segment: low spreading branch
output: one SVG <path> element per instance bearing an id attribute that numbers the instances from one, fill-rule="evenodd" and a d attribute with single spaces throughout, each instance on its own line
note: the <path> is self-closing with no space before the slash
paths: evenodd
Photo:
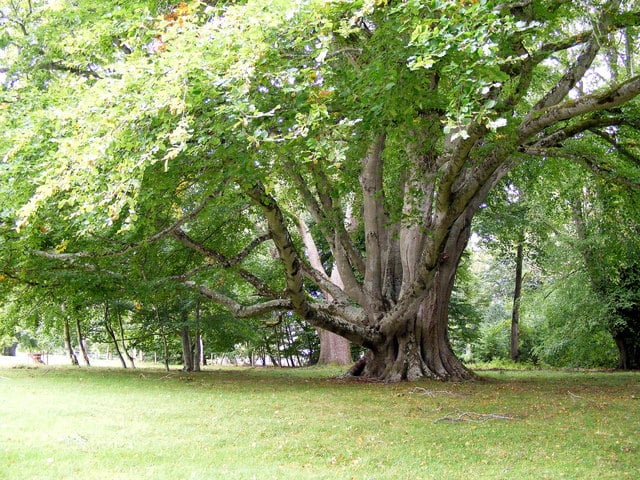
<path id="1" fill-rule="evenodd" d="M 290 300 L 286 299 L 276 299 L 251 305 L 243 305 L 232 298 L 219 292 L 214 291 L 203 285 L 199 285 L 192 281 L 187 281 L 182 283 L 188 287 L 193 288 L 206 297 L 222 305 L 230 311 L 235 318 L 251 318 L 277 311 L 282 311 L 291 310 L 292 306 Z"/>
<path id="2" fill-rule="evenodd" d="M 212 198 L 212 196 L 208 196 L 188 213 L 155 234 L 139 242 L 129 244 L 122 249 L 102 254 L 97 254 L 90 252 L 83 251 L 70 253 L 61 253 L 36 250 L 31 250 L 31 253 L 44 258 L 62 261 L 73 262 L 79 258 L 108 258 L 123 255 L 132 251 L 144 245 L 148 245 L 156 242 L 166 237 L 189 221 L 197 217 Z"/>
<path id="3" fill-rule="evenodd" d="M 176 228 L 171 233 L 172 236 L 186 246 L 202 255 L 206 258 L 210 259 L 202 265 L 184 274 L 173 278 L 180 281 L 188 279 L 200 270 L 216 265 L 226 269 L 234 268 L 241 277 L 255 288 L 261 295 L 272 298 L 278 297 L 268 285 L 255 275 L 242 268 L 238 268 L 238 264 L 247 256 L 259 245 L 270 238 L 269 233 L 256 238 L 246 247 L 240 252 L 232 258 L 228 258 L 215 250 L 199 243 L 190 237 L 181 228 Z"/>
<path id="4" fill-rule="evenodd" d="M 607 91 L 585 96 L 575 100 L 569 100 L 540 111 L 532 111 L 518 129 L 520 143 L 524 143 L 528 139 L 542 131 L 546 128 L 559 122 L 594 112 L 612 109 L 631 100 L 640 94 L 640 76 L 637 76 Z"/>

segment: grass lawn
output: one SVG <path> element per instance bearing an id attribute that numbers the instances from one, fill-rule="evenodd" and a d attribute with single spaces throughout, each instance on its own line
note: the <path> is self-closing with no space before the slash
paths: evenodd
<path id="1" fill-rule="evenodd" d="M 281 479 L 640 479 L 640 373 L 482 372 L 483 381 L 457 384 L 424 381 L 391 385 L 347 382 L 336 379 L 336 369 L 222 369 L 193 374 L 144 369 L 135 371 L 94 368 L 0 368 L 0 480 L 47 479 Z"/>

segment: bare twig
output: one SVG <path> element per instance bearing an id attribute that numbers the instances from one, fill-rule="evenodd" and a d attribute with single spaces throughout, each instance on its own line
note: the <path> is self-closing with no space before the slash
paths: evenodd
<path id="1" fill-rule="evenodd" d="M 466 421 L 467 422 L 481 423 L 490 420 L 513 420 L 514 416 L 507 414 L 482 414 L 474 412 L 453 412 L 435 420 L 434 423 L 445 422 L 449 422 L 453 423 Z"/>
<path id="2" fill-rule="evenodd" d="M 408 393 L 414 394 L 418 394 L 422 396 L 434 397 L 435 396 L 442 395 L 456 397 L 461 397 L 462 395 L 450 391 L 444 390 L 431 390 L 424 388 L 420 387 L 416 387 Z"/>

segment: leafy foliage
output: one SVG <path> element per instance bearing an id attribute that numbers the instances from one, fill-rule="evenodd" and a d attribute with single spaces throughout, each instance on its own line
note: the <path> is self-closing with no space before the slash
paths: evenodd
<path id="1" fill-rule="evenodd" d="M 469 236 L 471 219 L 483 204 L 491 208 L 489 192 L 518 164 L 528 189 L 541 163 L 564 158 L 626 188 L 639 180 L 637 143 L 639 78 L 634 73 L 638 13 L 632 2 L 530 0 L 523 3 L 448 0 L 393 2 L 370 0 L 351 2 L 300 1 L 188 2 L 173 4 L 158 0 L 106 3 L 93 0 L 9 1 L 0 9 L 1 54 L 0 219 L 3 276 L 84 309 L 121 301 L 133 331 L 149 328 L 151 337 L 182 325 L 196 291 L 239 317 L 261 318 L 292 311 L 305 323 L 297 326 L 301 339 L 309 324 L 335 332 L 369 350 L 364 375 L 394 379 L 425 376 L 468 378 L 469 374 L 452 353 L 448 339 L 448 310 L 460 342 L 473 340 L 476 301 L 461 279 L 449 310 L 454 275 Z M 325 249 L 322 270 L 304 254 L 300 221 L 311 222 L 316 242 Z M 508 237 L 533 213 L 514 205 L 513 223 L 491 227 Z M 555 162 L 557 175 L 568 177 L 573 169 Z M 2 289 L 17 295 L 14 283 Z M 208 319 L 220 315 L 213 306 Z"/>

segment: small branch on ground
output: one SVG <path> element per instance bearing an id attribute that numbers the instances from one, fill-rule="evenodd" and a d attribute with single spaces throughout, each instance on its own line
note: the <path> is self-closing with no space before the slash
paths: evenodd
<path id="1" fill-rule="evenodd" d="M 417 394 L 421 396 L 425 396 L 432 397 L 436 396 L 441 395 L 456 397 L 462 397 L 462 395 L 457 393 L 445 390 L 430 390 L 425 388 L 419 387 L 415 387 L 408 393 L 413 394 Z"/>
<path id="2" fill-rule="evenodd" d="M 435 420 L 434 423 L 445 422 L 449 422 L 453 423 L 460 422 L 468 422 L 481 423 L 490 420 L 512 420 L 516 417 L 508 414 L 482 414 L 474 412 L 456 412 L 445 415 L 445 416 Z"/>

